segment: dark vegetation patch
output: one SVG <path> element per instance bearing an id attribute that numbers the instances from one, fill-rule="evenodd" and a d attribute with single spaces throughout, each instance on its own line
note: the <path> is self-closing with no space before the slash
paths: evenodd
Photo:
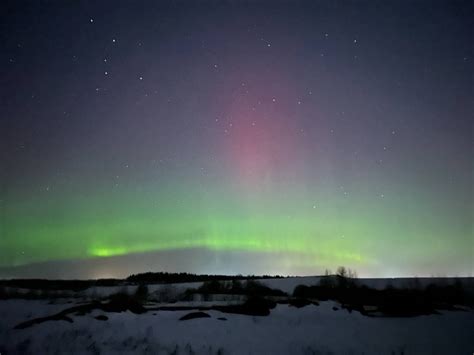
<path id="1" fill-rule="evenodd" d="M 277 296 L 284 297 L 288 296 L 286 293 L 278 289 L 273 289 L 257 281 L 249 280 L 245 282 L 242 282 L 238 280 L 226 281 L 220 281 L 215 280 L 211 281 L 205 282 L 199 287 L 194 289 L 187 289 L 184 298 L 187 299 L 192 299 L 192 294 L 201 294 L 206 295 L 217 294 L 240 295 L 245 295 L 251 297 Z"/>
<path id="2" fill-rule="evenodd" d="M 212 317 L 208 314 L 203 312 L 191 312 L 193 313 L 189 313 L 183 316 L 179 319 L 181 321 L 194 319 L 201 318 L 208 318 Z"/>
<path id="3" fill-rule="evenodd" d="M 240 305 L 214 306 L 211 308 L 225 313 L 230 313 L 246 315 L 257 316 L 269 316 L 271 309 L 276 308 L 276 302 L 269 300 L 265 298 L 256 296 L 257 297 L 251 297 L 244 303 Z"/>
<path id="4" fill-rule="evenodd" d="M 134 296 L 130 296 L 124 293 L 120 293 L 109 296 L 109 302 L 101 303 L 101 309 L 107 312 L 123 312 L 128 310 L 136 314 L 141 314 L 146 312 L 146 310 L 142 304 L 142 300 Z"/>
<path id="5" fill-rule="evenodd" d="M 142 303 L 146 301 L 148 298 L 149 293 L 148 286 L 145 284 L 139 284 L 135 292 L 134 299 Z"/>
<path id="6" fill-rule="evenodd" d="M 223 317 L 218 317 L 217 319 L 221 321 L 227 321 L 227 318 Z"/>
<path id="7" fill-rule="evenodd" d="M 108 320 L 108 317 L 105 315 L 99 315 L 94 318 L 101 321 L 104 321 Z"/>
<path id="8" fill-rule="evenodd" d="M 390 286 L 381 290 L 358 285 L 356 280 L 336 275 L 322 277 L 319 285 L 310 286 L 300 285 L 294 288 L 293 297 L 326 300 L 336 300 L 348 311 L 356 310 L 365 315 L 372 316 L 407 317 L 432 314 L 437 314 L 439 310 L 452 310 L 459 309 L 454 305 L 467 305 L 472 307 L 474 303 L 472 295 L 465 291 L 461 282 L 443 286 L 431 284 L 424 288 L 415 282 L 413 286 L 408 288 L 395 288 Z"/>

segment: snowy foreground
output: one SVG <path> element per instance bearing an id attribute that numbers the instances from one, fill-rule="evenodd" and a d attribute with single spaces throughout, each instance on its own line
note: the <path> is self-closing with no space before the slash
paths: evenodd
<path id="1" fill-rule="evenodd" d="M 474 350 L 474 311 L 444 311 L 440 314 L 407 318 L 366 317 L 355 311 L 349 313 L 333 301 L 321 302 L 319 306 L 311 305 L 301 308 L 280 304 L 267 316 L 251 316 L 223 313 L 213 310 L 205 312 L 211 317 L 183 321 L 179 319 L 191 311 L 152 311 L 142 314 L 136 314 L 129 312 L 111 313 L 95 310 L 88 314 L 71 316 L 73 323 L 60 320 L 46 322 L 23 329 L 12 329 L 19 323 L 29 319 L 51 315 L 75 304 L 77 299 L 61 299 L 52 304 L 45 300 L 15 300 L 0 301 L 0 354 L 11 354 L 87 353 L 96 354 L 135 353 L 164 354 L 464 354 L 472 354 Z M 101 315 L 106 315 L 107 320 L 95 319 Z M 291 281 L 279 280 L 287 283 Z"/>

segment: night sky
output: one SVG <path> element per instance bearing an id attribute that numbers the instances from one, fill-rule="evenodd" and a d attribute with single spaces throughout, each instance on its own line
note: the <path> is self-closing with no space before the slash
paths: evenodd
<path id="1" fill-rule="evenodd" d="M 472 275 L 474 267 L 473 204 L 473 2 L 452 1 L 2 1 L 0 11 L 0 131 L 0 274 L 4 276 L 65 277 L 99 277 L 122 276 L 141 271 L 185 271 L 198 273 L 315 274 L 343 265 L 356 269 L 360 276 Z"/>

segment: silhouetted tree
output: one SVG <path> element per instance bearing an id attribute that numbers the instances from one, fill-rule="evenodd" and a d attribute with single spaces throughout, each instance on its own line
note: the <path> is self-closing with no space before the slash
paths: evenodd
<path id="1" fill-rule="evenodd" d="M 336 275 L 342 278 L 344 278 L 348 277 L 348 273 L 346 268 L 344 266 L 340 266 L 337 268 Z"/>

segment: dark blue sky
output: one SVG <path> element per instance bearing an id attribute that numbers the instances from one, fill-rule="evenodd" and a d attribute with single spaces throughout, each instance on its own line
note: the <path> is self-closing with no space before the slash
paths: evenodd
<path id="1" fill-rule="evenodd" d="M 473 274 L 473 130 L 473 49 L 472 32 L 473 6 L 471 1 L 187 1 L 3 1 L 1 5 L 0 50 L 1 153 L 0 180 L 0 265 L 6 275 L 15 275 L 14 268 L 45 262 L 84 263 L 84 277 L 116 276 L 151 268 L 196 272 L 240 273 L 255 265 L 255 273 L 312 274 L 344 264 L 368 276 Z M 157 265 L 138 263 L 140 253 L 163 255 Z M 62 274 L 77 276 L 70 267 Z M 233 254 L 231 266 L 224 261 Z"/>

